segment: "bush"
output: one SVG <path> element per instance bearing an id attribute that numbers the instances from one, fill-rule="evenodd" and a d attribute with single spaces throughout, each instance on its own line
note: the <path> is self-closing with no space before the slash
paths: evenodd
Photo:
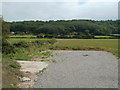
<path id="1" fill-rule="evenodd" d="M 21 47 L 26 48 L 30 46 L 30 43 L 24 41 L 20 41 L 22 42 L 14 43 L 13 46 L 17 47 Z"/>
<path id="2" fill-rule="evenodd" d="M 57 41 L 54 39 L 50 39 L 52 40 L 37 40 L 32 42 L 32 44 L 36 45 L 34 44 L 36 44 L 41 46 L 47 44 L 51 44 L 51 45 L 55 43 Z"/>
<path id="3" fill-rule="evenodd" d="M 35 41 L 32 42 L 32 44 L 36 45 L 34 44 L 39 45 L 41 45 L 39 46 L 44 45 L 48 42 L 45 40 L 37 40 Z"/>
<path id="4" fill-rule="evenodd" d="M 15 56 L 15 60 L 21 60 L 30 61 L 31 59 L 32 58 L 25 54 L 19 54 L 19 53 Z"/>
<path id="5" fill-rule="evenodd" d="M 18 63 L 14 62 L 13 61 L 11 65 L 10 63 L 10 67 L 15 68 L 19 68 L 20 66 Z"/>
<path id="6" fill-rule="evenodd" d="M 43 34 L 39 34 L 38 33 L 37 38 L 44 38 L 45 35 Z"/>
<path id="7" fill-rule="evenodd" d="M 50 40 L 48 42 L 49 44 L 53 44 L 57 42 L 57 40 L 55 39 Z"/>
<path id="8" fill-rule="evenodd" d="M 16 50 L 15 50 L 14 46 L 9 43 L 5 40 L 2 42 L 2 53 L 5 54 L 15 53 Z"/>

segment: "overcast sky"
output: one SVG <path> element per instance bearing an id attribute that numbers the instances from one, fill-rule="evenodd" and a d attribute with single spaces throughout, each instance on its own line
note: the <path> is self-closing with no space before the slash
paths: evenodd
<path id="1" fill-rule="evenodd" d="M 3 16 L 6 21 L 13 21 L 30 20 L 62 20 L 67 19 L 65 20 L 72 19 L 86 19 L 103 20 L 113 20 L 118 19 L 118 2 L 112 2 L 108 0 L 106 1 L 108 2 L 101 1 L 103 2 L 97 0 L 97 3 L 96 1 L 86 0 L 78 0 L 74 2 L 73 1 L 71 2 L 3 2 L 2 5 L 2 12 Z"/>

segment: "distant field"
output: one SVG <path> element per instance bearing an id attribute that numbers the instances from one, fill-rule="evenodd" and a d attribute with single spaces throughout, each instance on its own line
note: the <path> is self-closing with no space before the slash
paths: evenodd
<path id="1" fill-rule="evenodd" d="M 104 49 L 105 51 L 109 51 L 118 56 L 118 39 L 59 39 L 58 41 L 54 46 L 54 47 L 64 49 L 65 47 L 65 49 L 69 48 L 67 49 L 71 49 L 75 50 L 73 49 L 77 50 L 78 48 L 78 50 L 80 49 L 84 49 L 88 50 L 86 49 L 91 50 L 89 49 L 94 50 L 100 50 Z"/>
<path id="2" fill-rule="evenodd" d="M 97 35 L 93 38 L 98 39 L 111 39 L 117 36 L 117 37 L 120 36 L 120 34 L 112 34 L 109 36 L 100 35 L 102 36 L 98 35 Z M 10 35 L 10 38 L 36 38 L 38 36 L 34 35 Z M 72 38 L 74 36 L 73 34 Z"/>
<path id="3" fill-rule="evenodd" d="M 22 41 L 29 42 L 37 40 L 47 40 L 49 39 L 45 39 L 33 38 L 12 38 L 8 39 L 8 40 L 11 44 L 14 43 Z"/>
<path id="4" fill-rule="evenodd" d="M 57 39 L 57 43 L 51 47 L 51 49 L 62 50 L 60 49 L 65 50 L 103 50 L 108 51 L 116 55 L 117 57 L 118 55 L 118 39 Z M 28 42 L 38 40 L 49 40 L 47 39 L 37 39 L 23 38 L 22 39 L 18 38 L 12 38 L 8 40 L 10 41 L 8 42 L 13 43 L 21 41 L 25 41 Z"/>
<path id="5" fill-rule="evenodd" d="M 11 35 L 10 38 L 35 38 L 37 36 L 33 35 Z"/>
<path id="6" fill-rule="evenodd" d="M 95 36 L 96 38 L 100 38 L 103 37 L 101 38 L 106 37 L 104 38 L 108 37 L 108 38 L 113 36 Z"/>
<path id="7" fill-rule="evenodd" d="M 116 36 L 120 36 L 120 34 L 112 34 L 110 35 Z"/>

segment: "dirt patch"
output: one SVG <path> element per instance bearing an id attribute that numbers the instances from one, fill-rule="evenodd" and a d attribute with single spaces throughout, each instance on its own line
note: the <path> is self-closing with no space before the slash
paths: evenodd
<path id="1" fill-rule="evenodd" d="M 21 81 L 18 86 L 18 87 L 23 88 L 23 87 L 26 88 L 31 88 L 34 84 L 34 83 L 37 79 L 37 74 L 46 68 L 47 68 L 48 64 L 44 62 L 32 61 L 17 61 L 21 66 L 20 71 L 24 72 L 25 77 L 18 77 Z"/>

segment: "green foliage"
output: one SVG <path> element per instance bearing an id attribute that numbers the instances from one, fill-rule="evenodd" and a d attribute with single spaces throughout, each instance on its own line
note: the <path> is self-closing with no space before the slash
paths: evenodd
<path id="1" fill-rule="evenodd" d="M 96 39 L 119 39 L 120 37 L 120 36 L 113 35 L 105 36 L 101 35 L 103 36 L 99 35 L 94 37 Z"/>
<path id="2" fill-rule="evenodd" d="M 9 34 L 9 23 L 4 21 L 2 21 L 2 39 L 3 41 L 7 39 Z"/>
<path id="3" fill-rule="evenodd" d="M 40 45 L 38 46 L 44 45 L 48 43 L 47 40 L 36 40 L 32 42 L 34 45 Z"/>
<path id="4" fill-rule="evenodd" d="M 15 53 L 16 51 L 13 45 L 12 45 L 5 40 L 3 40 L 2 45 L 2 53 L 5 54 Z"/>
<path id="5" fill-rule="evenodd" d="M 26 48 L 30 46 L 30 43 L 23 41 L 19 41 L 21 42 L 14 43 L 13 46 L 17 47 L 21 47 Z"/>
<path id="6" fill-rule="evenodd" d="M 58 41 L 56 39 L 52 39 L 47 42 L 52 45 Z"/>
<path id="7" fill-rule="evenodd" d="M 57 63 L 57 61 L 55 60 L 50 60 L 54 63 Z"/>
<path id="8" fill-rule="evenodd" d="M 31 59 L 31 57 L 27 56 L 29 55 L 23 54 L 17 53 L 19 54 L 15 55 L 15 59 L 17 60 L 30 61 Z"/>
<path id="9" fill-rule="evenodd" d="M 43 73 L 47 68 L 43 68 L 43 69 L 39 71 L 39 73 Z"/>
<path id="10" fill-rule="evenodd" d="M 57 43 L 56 39 L 52 39 L 48 40 L 36 40 L 31 42 L 35 45 L 40 45 L 38 46 L 45 45 L 47 44 L 48 46 L 50 44 L 51 45 L 55 43 L 56 41 Z"/>
<path id="11" fill-rule="evenodd" d="M 11 62 L 13 63 L 9 65 L 10 67 L 15 68 L 19 68 L 21 66 L 17 63 L 15 62 Z"/>
<path id="12" fill-rule="evenodd" d="M 19 83 L 19 79 L 16 77 L 19 77 L 23 75 L 23 73 L 21 73 L 19 69 L 20 69 L 20 65 L 15 61 L 14 60 L 9 58 L 9 55 L 5 55 L 5 53 L 2 58 L 2 75 L 3 81 L 2 79 L 3 86 L 1 87 L 5 88 L 17 88 L 17 84 Z M 13 86 L 14 83 L 14 87 Z"/>
<path id="13" fill-rule="evenodd" d="M 44 38 L 45 36 L 45 34 L 41 34 L 43 33 L 39 34 L 38 33 L 37 38 Z"/>
<path id="14" fill-rule="evenodd" d="M 31 46 L 38 46 L 51 45 L 55 43 L 56 42 L 58 42 L 54 39 L 53 39 L 39 40 L 35 39 L 31 41 L 29 38 L 28 40 L 30 40 L 30 41 L 24 40 L 21 39 L 21 40 L 14 43 L 13 44 L 14 47 L 21 48 L 27 48 Z"/>
<path id="15" fill-rule="evenodd" d="M 52 56 L 52 53 L 50 51 L 46 51 L 41 53 L 42 58 L 49 58 L 47 57 Z"/>
<path id="16" fill-rule="evenodd" d="M 9 42 L 8 44 L 7 38 L 8 40 L 9 27 L 9 23 L 4 21 L 2 21 L 2 53 L 5 54 L 15 53 L 15 49 L 14 46 L 12 46 Z"/>
<path id="17" fill-rule="evenodd" d="M 36 35 L 11 35 L 10 38 L 36 38 Z"/>
<path id="18" fill-rule="evenodd" d="M 93 35 L 107 35 L 120 33 L 120 31 L 118 29 L 118 21 L 114 21 L 110 20 L 106 21 L 102 21 L 86 20 L 59 20 L 55 21 L 30 21 L 16 22 L 12 22 L 10 25 L 10 30 L 11 32 L 15 32 L 17 34 L 23 34 L 23 35 L 27 33 L 28 34 L 37 35 L 37 38 L 61 38 L 65 36 L 67 38 L 69 38 L 64 35 L 90 35 L 88 36 Z"/>
<path id="19" fill-rule="evenodd" d="M 90 56 L 88 54 L 84 54 L 83 56 Z"/>

